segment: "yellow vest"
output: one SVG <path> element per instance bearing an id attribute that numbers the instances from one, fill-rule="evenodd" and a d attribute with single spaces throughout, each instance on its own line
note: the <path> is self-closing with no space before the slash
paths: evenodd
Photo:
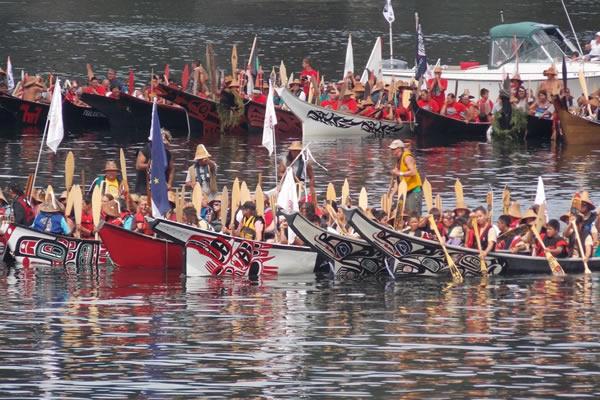
<path id="1" fill-rule="evenodd" d="M 415 176 L 405 177 L 401 177 L 406 181 L 407 185 L 407 191 L 410 191 L 422 185 L 421 179 L 417 170 Z M 414 157 L 410 151 L 406 150 L 405 149 L 399 162 L 399 168 L 401 172 L 405 173 L 409 171 L 409 169 L 405 161 L 406 157 Z"/>
<path id="2" fill-rule="evenodd" d="M 119 197 L 119 182 L 117 179 L 111 180 L 105 178 L 104 182 L 105 182 L 106 186 L 105 193 L 110 194 L 116 199 Z"/>
<path id="3" fill-rule="evenodd" d="M 242 221 L 242 228 L 240 229 L 240 233 L 241 237 L 245 239 L 254 240 L 256 237 L 255 223 L 256 217 L 252 216 L 248 218 L 244 217 Z"/>

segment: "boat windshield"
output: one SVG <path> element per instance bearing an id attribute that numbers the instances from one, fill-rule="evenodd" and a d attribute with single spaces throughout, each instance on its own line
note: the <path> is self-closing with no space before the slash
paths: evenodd
<path id="1" fill-rule="evenodd" d="M 539 30 L 527 38 L 496 38 L 492 41 L 489 68 L 499 68 L 505 64 L 515 62 L 517 54 L 520 63 L 559 63 L 565 54 L 561 48 L 561 44 L 570 50 L 572 46 L 564 43 L 564 38 L 557 35 L 550 36 L 543 30 Z"/>

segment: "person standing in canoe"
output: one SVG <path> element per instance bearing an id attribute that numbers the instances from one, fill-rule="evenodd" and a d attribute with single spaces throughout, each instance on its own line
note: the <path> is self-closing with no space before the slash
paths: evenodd
<path id="1" fill-rule="evenodd" d="M 310 85 L 311 79 L 314 78 L 318 82 L 318 72 L 312 67 L 310 58 L 305 57 L 302 62 L 303 69 L 300 75 L 301 79 L 303 82 L 303 91 L 307 99 L 309 95 Z"/>
<path id="2" fill-rule="evenodd" d="M 136 178 L 135 193 L 142 195 L 147 194 L 148 186 L 148 178 L 150 169 L 151 155 L 151 142 L 148 142 L 143 148 L 138 151 L 136 161 L 136 168 L 137 174 Z M 172 139 L 171 133 L 167 130 L 161 127 L 161 133 L 166 152 L 167 166 L 166 173 L 168 190 L 169 190 L 173 187 L 174 171 L 174 165 L 172 159 L 171 153 L 168 148 Z"/>
<path id="3" fill-rule="evenodd" d="M 217 164 L 209 158 L 212 157 L 203 144 L 199 144 L 196 149 L 194 160 L 193 158 L 194 164 L 188 168 L 187 174 L 185 182 L 188 187 L 193 188 L 196 182 L 200 184 L 203 192 L 211 195 L 217 193 L 217 182 L 216 178 Z"/>
<path id="4" fill-rule="evenodd" d="M 309 161 L 305 162 L 302 156 L 299 156 L 303 149 L 302 142 L 298 141 L 293 141 L 289 146 L 287 155 L 279 161 L 278 172 L 279 180 L 282 180 L 288 167 L 291 167 L 294 174 L 294 178 L 296 182 L 301 182 L 306 185 L 308 180 L 310 191 L 309 192 L 313 199 L 315 198 L 314 175 L 313 167 Z"/>
<path id="5" fill-rule="evenodd" d="M 561 80 L 557 79 L 558 72 L 554 64 L 547 69 L 543 71 L 543 75 L 548 79 L 540 83 L 538 89 L 538 93 L 543 90 L 550 96 L 554 96 L 558 95 L 563 88 L 563 84 Z"/>
<path id="6" fill-rule="evenodd" d="M 118 178 L 119 169 L 117 166 L 116 162 L 112 160 L 109 160 L 105 162 L 104 174 L 96 178 L 89 187 L 88 194 L 91 195 L 95 187 L 99 186 L 102 194 L 106 193 L 111 194 L 115 198 L 120 198 L 120 181 Z"/>
<path id="7" fill-rule="evenodd" d="M 405 212 L 410 215 L 415 212 L 420 216 L 422 211 L 422 197 L 423 195 L 421 187 L 422 183 L 420 175 L 418 171 L 415 158 L 408 148 L 407 148 L 402 140 L 396 138 L 389 146 L 396 161 L 395 166 L 391 171 L 392 176 L 395 177 L 396 185 L 399 185 L 402 180 L 406 181 L 407 189 Z"/>
<path id="8" fill-rule="evenodd" d="M 432 99 L 439 105 L 444 104 L 446 99 L 446 92 L 448 85 L 448 81 L 442 78 L 442 70 L 441 66 L 437 65 L 434 69 L 434 78 L 427 80 L 427 87 L 430 93 Z"/>

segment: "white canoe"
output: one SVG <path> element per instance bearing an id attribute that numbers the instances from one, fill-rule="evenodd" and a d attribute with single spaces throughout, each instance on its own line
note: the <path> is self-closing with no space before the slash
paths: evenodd
<path id="1" fill-rule="evenodd" d="M 370 135 L 382 137 L 388 135 L 396 135 L 402 131 L 405 125 L 396 123 L 392 121 L 381 120 L 337 111 L 314 105 L 301 100 L 292 94 L 288 89 L 282 88 L 277 88 L 278 93 L 288 107 L 300 120 L 303 126 L 303 137 L 324 137 L 337 136 L 358 137 Z"/>
<path id="2" fill-rule="evenodd" d="M 317 256 L 316 252 L 307 247 L 284 245 L 248 240 L 205 230 L 175 222 L 162 219 L 156 219 L 151 222 L 154 230 L 160 234 L 174 241 L 185 244 L 185 272 L 187 276 L 268 276 L 314 274 Z"/>

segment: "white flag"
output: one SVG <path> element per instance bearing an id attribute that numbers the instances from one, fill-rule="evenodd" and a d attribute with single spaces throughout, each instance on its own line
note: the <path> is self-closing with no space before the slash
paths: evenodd
<path id="1" fill-rule="evenodd" d="M 269 88 L 267 100 L 266 107 L 263 130 L 262 144 L 269 152 L 269 156 L 271 156 L 274 150 L 275 134 L 275 125 L 277 125 L 277 121 L 275 109 L 274 105 L 272 81 L 270 79 L 269 84 Z"/>
<path id="2" fill-rule="evenodd" d="M 60 80 L 57 79 L 53 90 L 53 94 L 48 115 L 48 122 L 49 120 L 47 135 L 47 145 L 55 154 L 64 136 L 62 109 L 62 98 Z"/>
<path id="3" fill-rule="evenodd" d="M 254 88 L 253 76 L 249 67 L 246 71 L 247 82 L 246 87 L 246 94 L 250 97 L 252 97 Z"/>
<path id="4" fill-rule="evenodd" d="M 346 53 L 344 71 L 342 80 L 343 79 L 345 79 L 348 72 L 352 72 L 354 75 L 354 64 L 353 51 L 352 40 L 351 35 L 349 35 Z"/>
<path id="5" fill-rule="evenodd" d="M 385 18 L 390 24 L 394 22 L 395 18 L 394 12 L 392 7 L 391 0 L 387 0 L 383 10 L 383 14 Z"/>
<path id="6" fill-rule="evenodd" d="M 7 85 L 8 91 L 12 91 L 14 89 L 15 85 L 13 74 L 12 65 L 11 61 L 9 56 L 7 59 L 7 72 L 6 70 L 7 76 Z"/>
<path id="7" fill-rule="evenodd" d="M 546 202 L 545 190 L 543 180 L 541 176 L 538 179 L 538 183 L 536 191 L 536 196 L 534 202 L 534 204 L 539 205 L 545 204 Z M 548 207 L 544 208 L 545 212 L 545 217 L 546 223 L 548 220 L 548 213 L 547 208 Z"/>
<path id="8" fill-rule="evenodd" d="M 360 83 L 366 84 L 369 78 L 368 71 L 366 70 L 373 72 L 378 80 L 383 80 L 382 67 L 382 44 L 381 37 L 378 37 L 374 46 L 371 53 L 364 71 L 361 77 Z"/>
<path id="9" fill-rule="evenodd" d="M 277 200 L 277 206 L 283 209 L 285 213 L 299 212 L 298 197 L 293 170 L 288 166 Z M 288 242 L 289 244 L 293 243 L 296 236 L 290 228 L 288 228 Z"/>

